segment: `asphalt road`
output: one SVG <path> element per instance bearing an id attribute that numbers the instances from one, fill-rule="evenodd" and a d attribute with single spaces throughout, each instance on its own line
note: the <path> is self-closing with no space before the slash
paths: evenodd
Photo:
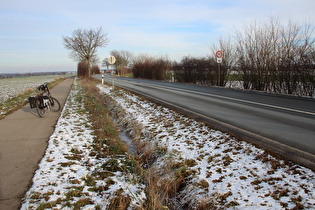
<path id="1" fill-rule="evenodd" d="M 236 90 L 221 88 L 156 81 L 115 77 L 115 85 L 137 93 L 196 118 L 207 122 L 215 128 L 229 133 L 235 136 L 252 142 L 257 145 L 310 167 L 315 169 L 315 100 L 306 98 L 276 95 L 250 91 Z M 105 76 L 106 82 L 112 84 L 113 78 Z M 101 80 L 101 75 L 96 76 Z"/>

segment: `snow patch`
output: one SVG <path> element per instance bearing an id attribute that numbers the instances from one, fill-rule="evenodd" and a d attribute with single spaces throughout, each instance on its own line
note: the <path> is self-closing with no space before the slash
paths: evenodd
<path id="1" fill-rule="evenodd" d="M 203 123 L 188 118 L 169 109 L 144 100 L 132 94 L 119 90 L 115 90 L 105 85 L 97 85 L 101 92 L 108 95 L 118 102 L 133 120 L 137 121 L 143 128 L 142 132 L 151 134 L 148 139 L 144 137 L 142 141 L 150 141 L 154 146 L 167 148 L 166 154 L 158 159 L 152 167 L 163 168 L 170 158 L 176 162 L 191 162 L 187 170 L 192 174 L 185 178 L 186 186 L 176 196 L 180 206 L 187 205 L 191 208 L 195 208 L 202 199 L 213 206 L 218 207 L 244 209 L 287 209 L 303 207 L 310 209 L 315 208 L 315 174 L 311 170 L 292 163 L 287 164 L 268 154 L 263 150 L 243 141 L 236 140 L 227 134 L 209 128 Z"/>

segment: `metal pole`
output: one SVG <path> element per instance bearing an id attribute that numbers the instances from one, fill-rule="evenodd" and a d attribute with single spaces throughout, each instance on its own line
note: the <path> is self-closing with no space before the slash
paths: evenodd
<path id="1" fill-rule="evenodd" d="M 220 86 L 220 63 L 218 63 L 218 86 Z"/>
<path id="2" fill-rule="evenodd" d="M 113 90 L 115 87 L 115 80 L 116 79 L 112 78 L 112 84 Z"/>

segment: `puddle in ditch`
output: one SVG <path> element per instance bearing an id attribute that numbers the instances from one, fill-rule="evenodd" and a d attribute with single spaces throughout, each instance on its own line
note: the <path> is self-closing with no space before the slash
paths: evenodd
<path id="1" fill-rule="evenodd" d="M 127 134 L 127 131 L 122 131 L 124 132 L 120 132 L 119 137 L 120 135 L 120 138 L 128 147 L 129 152 L 133 154 L 137 154 L 137 150 L 135 146 L 134 144 L 133 146 L 132 138 L 131 140 Z"/>

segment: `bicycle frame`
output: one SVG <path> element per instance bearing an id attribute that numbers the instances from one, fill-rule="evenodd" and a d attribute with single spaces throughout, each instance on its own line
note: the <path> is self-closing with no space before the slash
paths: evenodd
<path id="1" fill-rule="evenodd" d="M 57 112 L 60 110 L 60 104 L 58 100 L 52 97 L 48 87 L 48 85 L 49 84 L 45 83 L 37 88 L 39 89 L 37 90 L 44 91 L 38 95 L 34 97 L 29 97 L 29 101 L 31 108 L 36 108 L 39 116 L 42 117 L 44 117 L 48 111 L 52 111 Z M 45 95 L 43 94 L 48 93 Z"/>

